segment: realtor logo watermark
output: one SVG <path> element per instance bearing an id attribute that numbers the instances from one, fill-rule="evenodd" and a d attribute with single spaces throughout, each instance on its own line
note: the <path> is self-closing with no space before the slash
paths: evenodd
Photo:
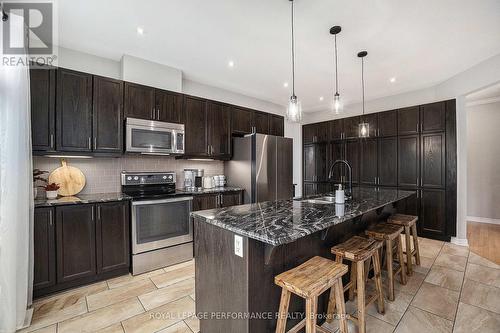
<path id="1" fill-rule="evenodd" d="M 55 62 L 57 58 L 55 44 L 55 13 L 53 1 L 42 1 L 32 2 L 24 2 L 20 1 L 12 2 L 2 2 L 2 9 L 7 15 L 8 19 L 3 22 L 2 47 L 2 64 L 9 66 L 27 66 L 35 64 L 41 66 L 56 66 Z"/>

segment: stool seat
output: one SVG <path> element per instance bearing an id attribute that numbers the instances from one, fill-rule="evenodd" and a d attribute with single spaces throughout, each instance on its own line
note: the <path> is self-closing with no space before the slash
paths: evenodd
<path id="1" fill-rule="evenodd" d="M 392 240 L 399 237 L 399 236 L 403 231 L 404 228 L 402 226 L 386 223 L 380 223 L 371 227 L 365 232 L 368 236 L 378 240 Z"/>
<path id="2" fill-rule="evenodd" d="M 345 242 L 335 246 L 331 248 L 331 252 L 336 255 L 340 256 L 355 262 L 359 261 L 363 261 L 367 259 L 372 256 L 373 252 L 381 247 L 383 243 L 374 239 L 369 239 L 358 236 L 354 236 Z"/>
<path id="3" fill-rule="evenodd" d="M 388 223 L 399 225 L 407 227 L 410 227 L 416 223 L 418 219 L 418 216 L 409 215 L 403 214 L 394 214 L 388 218 Z"/>
<path id="4" fill-rule="evenodd" d="M 306 298 L 321 294 L 324 291 L 332 286 L 335 281 L 343 275 L 348 272 L 348 266 L 319 256 L 315 256 L 302 264 L 292 269 L 275 276 L 275 283 L 280 286 L 304 298 Z"/>

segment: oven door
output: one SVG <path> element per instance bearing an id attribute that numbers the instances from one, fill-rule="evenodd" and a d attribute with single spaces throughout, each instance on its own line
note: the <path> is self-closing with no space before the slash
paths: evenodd
<path id="1" fill-rule="evenodd" d="M 180 197 L 180 198 L 140 201 L 132 201 L 132 253 L 136 254 L 193 241 L 193 227 L 190 215 L 192 208 L 192 197 Z"/>

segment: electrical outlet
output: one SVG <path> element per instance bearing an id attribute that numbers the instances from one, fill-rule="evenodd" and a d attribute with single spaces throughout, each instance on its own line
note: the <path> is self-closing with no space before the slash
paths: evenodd
<path id="1" fill-rule="evenodd" d="M 243 257 L 243 240 L 242 236 L 236 235 L 234 237 L 234 249 L 235 255 L 242 257 Z"/>

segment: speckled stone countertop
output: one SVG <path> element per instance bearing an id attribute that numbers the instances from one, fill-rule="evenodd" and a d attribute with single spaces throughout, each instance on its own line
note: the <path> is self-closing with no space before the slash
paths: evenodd
<path id="1" fill-rule="evenodd" d="M 81 204 L 95 203 L 104 202 L 108 202 L 128 200 L 132 198 L 122 193 L 118 192 L 116 193 L 110 193 L 88 194 L 84 194 L 73 196 L 63 197 L 59 197 L 56 199 L 48 200 L 50 199 L 37 199 L 34 201 L 35 207 L 47 207 L 64 205 Z"/>
<path id="2" fill-rule="evenodd" d="M 411 196 L 415 192 L 389 189 L 381 189 L 362 187 L 353 188 L 354 199 L 342 205 L 332 203 L 326 204 L 313 203 L 306 201 L 311 198 L 299 200 L 291 200 L 271 201 L 254 204 L 250 204 L 194 212 L 190 214 L 199 222 L 206 222 L 231 231 L 237 234 L 257 240 L 275 246 L 292 242 L 300 238 L 362 215 L 368 212 Z"/>

